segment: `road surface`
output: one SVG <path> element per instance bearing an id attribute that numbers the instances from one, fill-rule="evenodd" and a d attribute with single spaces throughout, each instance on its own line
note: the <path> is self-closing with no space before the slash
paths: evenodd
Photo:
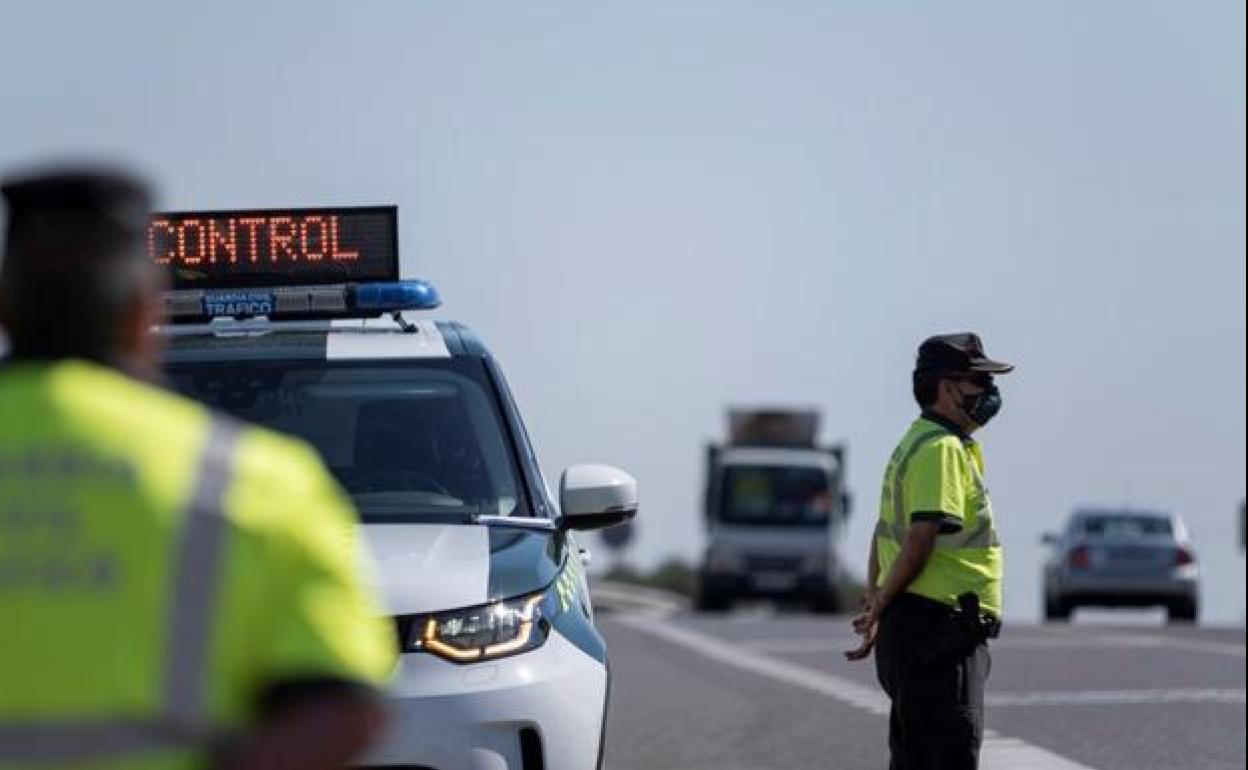
<path id="1" fill-rule="evenodd" d="M 755 612 L 726 616 L 617 614 L 601 618 L 610 646 L 614 682 L 606 755 L 606 770 L 881 770 L 886 767 L 884 701 L 874 681 L 874 663 L 850 664 L 839 653 L 852 644 L 847 620 Z M 983 770 L 1242 770 L 1245 766 L 1245 638 L 1243 630 L 1094 625 L 1012 626 L 995 645 Z"/>

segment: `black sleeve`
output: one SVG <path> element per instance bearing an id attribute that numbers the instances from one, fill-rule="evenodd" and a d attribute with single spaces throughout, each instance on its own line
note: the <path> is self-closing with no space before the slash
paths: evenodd
<path id="1" fill-rule="evenodd" d="M 950 516 L 946 513 L 939 511 L 922 511 L 911 514 L 911 522 L 940 522 L 939 534 L 950 534 L 958 532 L 962 530 L 962 525 L 959 520 Z"/>
<path id="2" fill-rule="evenodd" d="M 260 722 L 275 720 L 304 704 L 312 703 L 325 698 L 331 698 L 367 704 L 381 702 L 381 692 L 375 687 L 362 681 L 339 677 L 320 677 L 310 676 L 306 678 L 289 679 L 275 682 L 262 689 L 256 700 L 257 716 Z M 208 748 L 208 758 L 203 770 L 216 770 L 234 765 L 238 752 L 245 749 L 248 736 L 244 733 L 230 733 L 219 736 Z"/>
<path id="3" fill-rule="evenodd" d="M 272 683 L 261 691 L 257 700 L 257 712 L 261 718 L 272 718 L 309 701 L 325 698 L 335 698 L 367 702 L 380 702 L 381 694 L 376 687 L 361 681 L 338 677 L 309 677 L 307 678 L 287 680 Z"/>

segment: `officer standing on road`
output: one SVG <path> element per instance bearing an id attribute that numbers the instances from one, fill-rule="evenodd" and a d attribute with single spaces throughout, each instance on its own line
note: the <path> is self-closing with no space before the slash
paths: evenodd
<path id="1" fill-rule="evenodd" d="M 0 768 L 318 770 L 342 767 L 376 735 L 382 719 L 376 689 L 394 662 L 394 637 L 360 582 L 350 505 L 311 450 L 302 444 L 225 418 L 151 384 L 159 373 L 159 352 L 149 328 L 160 320 L 162 276 L 145 254 L 143 239 L 150 212 L 146 188 L 123 174 L 84 171 L 28 177 L 2 186 L 9 210 L 0 275 L 0 322 L 7 331 L 11 350 L 0 366 L 0 762 Z"/>
<path id="2" fill-rule="evenodd" d="M 878 678 L 892 702 L 889 737 L 892 770 L 976 770 L 983 736 L 983 697 L 990 664 L 987 640 L 1000 633 L 1002 556 L 984 473 L 981 447 L 970 437 L 997 416 L 1003 402 L 992 377 L 1013 371 L 1013 366 L 988 359 L 978 335 L 965 333 L 932 337 L 921 345 L 913 378 L 914 396 L 923 411 L 895 449 L 886 471 L 878 524 L 870 552 L 867 596 L 862 613 L 853 620 L 854 630 L 864 638 L 859 648 L 845 654 L 851 660 L 864 660 L 875 648 Z"/>

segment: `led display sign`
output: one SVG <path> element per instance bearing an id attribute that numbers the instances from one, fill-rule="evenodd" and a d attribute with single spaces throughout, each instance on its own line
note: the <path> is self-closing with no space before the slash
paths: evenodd
<path id="1" fill-rule="evenodd" d="M 150 258 L 170 271 L 174 289 L 219 289 L 397 281 L 399 274 L 397 239 L 397 207 L 320 208 L 198 212 L 171 212 L 156 214 L 148 226 L 146 242 Z"/>

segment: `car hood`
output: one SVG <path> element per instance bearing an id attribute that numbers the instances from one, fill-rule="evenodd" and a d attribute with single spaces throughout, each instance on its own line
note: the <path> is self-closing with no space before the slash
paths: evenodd
<path id="1" fill-rule="evenodd" d="M 526 530 L 498 526 L 403 523 L 405 524 L 363 524 L 363 542 L 372 561 L 374 584 L 391 614 L 416 614 L 470 607 L 539 590 L 552 583 L 562 562 L 562 536 L 557 533 Z"/>

